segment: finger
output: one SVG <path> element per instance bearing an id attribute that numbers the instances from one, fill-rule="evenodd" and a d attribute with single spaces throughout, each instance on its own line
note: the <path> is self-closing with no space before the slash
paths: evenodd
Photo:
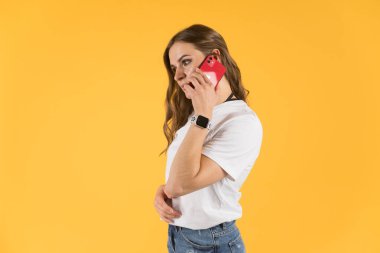
<path id="1" fill-rule="evenodd" d="M 164 220 L 169 223 L 173 223 L 174 222 L 173 218 L 170 217 L 164 214 L 159 214 L 161 220 Z"/>
<path id="2" fill-rule="evenodd" d="M 173 223 L 174 221 L 169 219 L 165 217 L 160 217 L 161 220 L 163 220 L 168 223 Z"/>
<path id="3" fill-rule="evenodd" d="M 183 87 L 183 88 L 190 96 L 190 98 L 191 100 L 194 95 L 195 90 L 188 84 L 185 84 Z"/>
<path id="4" fill-rule="evenodd" d="M 165 193 L 163 189 L 164 185 L 161 185 L 156 193 L 155 199 L 154 201 L 154 205 L 158 211 L 163 212 L 165 212 L 172 215 L 174 217 L 179 217 L 181 214 L 182 213 L 178 211 L 173 209 L 171 205 L 167 203 L 167 201 L 171 201 L 171 199 L 165 199 L 166 194 Z"/>
<path id="5" fill-rule="evenodd" d="M 191 77 L 195 77 L 199 84 L 203 86 L 205 85 L 205 80 L 201 73 L 198 72 L 201 70 L 196 69 L 195 72 L 194 72 L 189 76 Z"/>
<path id="6" fill-rule="evenodd" d="M 160 214 L 160 218 L 163 220 L 164 220 L 168 223 L 173 223 L 174 221 L 174 217 L 172 217 L 162 214 Z"/>
<path id="7" fill-rule="evenodd" d="M 203 71 L 198 68 L 195 70 L 197 74 L 198 72 L 202 78 L 204 82 L 204 83 L 212 85 L 210 84 L 212 84 L 210 80 Z"/>
<path id="8" fill-rule="evenodd" d="M 170 204 L 165 202 L 164 203 L 164 207 L 170 208 L 169 209 L 170 214 L 177 215 L 182 215 L 182 213 L 180 211 L 176 210 L 173 208 L 171 202 Z"/>
<path id="9" fill-rule="evenodd" d="M 174 213 L 174 210 L 167 205 L 164 201 L 157 201 L 159 202 L 155 203 L 156 208 L 158 208 L 163 214 L 170 215 Z"/>
<path id="10" fill-rule="evenodd" d="M 169 213 L 162 208 L 162 207 L 158 205 L 154 206 L 156 207 L 157 211 L 158 212 L 160 216 L 169 218 L 170 219 L 178 218 L 182 215 L 179 215 L 176 213 L 173 214 Z"/>
<path id="11" fill-rule="evenodd" d="M 168 205 L 167 205 L 165 201 L 161 200 L 159 200 L 154 204 L 158 207 L 165 213 L 168 215 L 172 215 L 172 214 L 176 215 L 180 215 L 181 213 L 175 210 Z"/>
<path id="12" fill-rule="evenodd" d="M 196 91 L 200 91 L 198 90 L 202 89 L 202 84 L 200 84 L 198 79 L 194 76 L 191 76 L 187 79 L 194 85 L 194 89 L 192 90 Z"/>

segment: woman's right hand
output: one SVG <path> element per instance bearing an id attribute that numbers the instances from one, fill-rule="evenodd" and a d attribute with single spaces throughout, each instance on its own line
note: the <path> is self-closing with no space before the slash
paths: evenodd
<path id="1" fill-rule="evenodd" d="M 156 209 L 162 220 L 166 221 L 168 223 L 173 223 L 173 220 L 170 219 L 179 218 L 182 214 L 178 211 L 173 209 L 172 206 L 172 199 L 168 198 L 164 191 L 164 186 L 166 185 L 160 185 L 156 192 L 154 204 Z"/>

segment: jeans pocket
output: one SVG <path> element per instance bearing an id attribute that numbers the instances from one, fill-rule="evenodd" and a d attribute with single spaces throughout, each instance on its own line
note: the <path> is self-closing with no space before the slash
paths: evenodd
<path id="1" fill-rule="evenodd" d="M 206 229 L 204 230 L 195 230 L 180 228 L 179 233 L 184 241 L 190 246 L 201 251 L 206 251 L 211 250 L 215 247 L 213 242 L 213 238 L 210 230 Z"/>
<path id="2" fill-rule="evenodd" d="M 239 232 L 236 238 L 232 239 L 228 244 L 231 250 L 231 253 L 246 253 L 246 251 L 244 243 L 242 239 L 240 232 Z"/>
<path id="3" fill-rule="evenodd" d="M 169 225 L 168 232 L 168 237 L 167 246 L 169 253 L 175 253 L 175 249 L 174 232 L 174 228 Z"/>

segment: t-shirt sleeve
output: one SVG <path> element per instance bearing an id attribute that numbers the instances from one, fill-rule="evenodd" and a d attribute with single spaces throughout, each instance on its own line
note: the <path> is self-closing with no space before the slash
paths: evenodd
<path id="1" fill-rule="evenodd" d="M 233 181 L 236 181 L 243 171 L 247 169 L 250 170 L 252 167 L 259 154 L 262 140 L 262 127 L 259 119 L 255 116 L 250 116 L 248 117 L 240 117 L 225 123 L 214 135 L 210 140 L 205 143 L 202 150 L 202 154 L 208 157 L 214 161 L 228 173 L 227 177 Z"/>

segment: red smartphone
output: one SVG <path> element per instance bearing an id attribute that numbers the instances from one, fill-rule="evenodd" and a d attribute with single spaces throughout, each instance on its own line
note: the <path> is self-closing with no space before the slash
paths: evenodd
<path id="1" fill-rule="evenodd" d="M 205 58 L 199 66 L 198 68 L 208 77 L 212 84 L 215 90 L 221 79 L 226 71 L 226 67 L 220 62 L 217 59 L 215 55 L 210 54 L 205 57 Z"/>

